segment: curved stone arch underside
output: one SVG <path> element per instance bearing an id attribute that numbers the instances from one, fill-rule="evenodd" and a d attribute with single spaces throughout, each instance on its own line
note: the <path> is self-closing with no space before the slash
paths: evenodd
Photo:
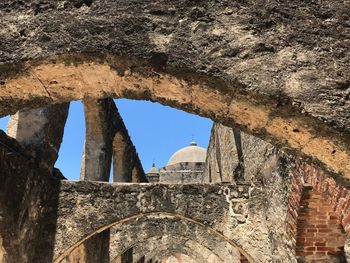
<path id="1" fill-rule="evenodd" d="M 343 175 L 342 179 L 350 178 L 350 153 L 347 135 L 342 134 L 316 119 L 309 117 L 286 105 L 280 107 L 279 102 L 264 95 L 246 92 L 239 83 L 193 73 L 189 71 L 182 74 L 168 73 L 140 62 L 131 59 L 127 62 L 119 57 L 106 57 L 102 59 L 80 56 L 61 56 L 30 64 L 26 64 L 24 72 L 13 75 L 0 83 L 0 116 L 13 113 L 25 107 L 37 107 L 54 103 L 60 103 L 87 97 L 101 98 L 105 97 L 143 99 L 154 101 L 207 117 L 211 118 L 228 126 L 237 126 L 249 133 L 292 151 L 298 155 L 310 158 L 320 163 L 328 170 L 334 173 Z"/>
<path id="2" fill-rule="evenodd" d="M 165 256 L 175 255 L 177 253 L 181 253 L 186 254 L 199 262 L 208 262 L 208 259 L 214 258 L 215 262 L 220 262 L 225 263 L 224 259 L 210 250 L 210 248 L 204 246 L 190 239 L 179 236 L 170 236 L 164 237 L 158 236 L 150 238 L 144 242 L 140 243 L 133 247 L 133 251 L 134 255 L 133 261 L 137 262 L 144 256 L 147 258 L 158 258 L 164 255 L 164 253 L 169 253 Z M 232 261 L 225 261 L 230 262 Z"/>
<path id="3" fill-rule="evenodd" d="M 207 229 L 195 224 L 186 222 L 175 217 L 163 217 L 158 218 L 156 217 L 145 217 L 137 219 L 137 225 L 134 221 L 130 221 L 111 228 L 110 253 L 112 259 L 132 247 L 134 248 L 139 246 L 139 244 L 145 244 L 145 247 L 159 244 L 162 242 L 156 243 L 149 242 L 149 240 L 156 239 L 160 237 L 164 237 L 164 240 L 169 240 L 168 236 L 176 237 L 175 236 L 184 241 L 191 240 L 202 246 L 210 249 L 215 254 L 224 259 L 237 258 L 237 248 L 232 245 L 218 236 L 208 233 Z M 178 240 L 174 238 L 173 241 Z"/>
<path id="4" fill-rule="evenodd" d="M 111 226 L 112 232 L 112 238 L 110 244 L 111 251 L 110 252 L 111 263 L 115 261 L 118 256 L 129 248 L 136 246 L 141 241 L 141 246 L 145 246 L 147 242 L 150 238 L 159 238 L 159 236 L 150 234 L 159 228 L 159 224 L 163 224 L 164 228 L 161 233 L 170 235 L 170 237 L 178 237 L 181 241 L 190 241 L 191 245 L 194 243 L 207 250 L 205 254 L 212 259 L 220 259 L 220 261 L 225 262 L 224 259 L 235 259 L 239 252 L 246 256 L 250 262 L 263 262 L 265 261 L 255 260 L 248 254 L 249 252 L 244 250 L 235 244 L 242 240 L 233 241 L 223 235 L 219 232 L 213 229 L 191 219 L 178 215 L 163 213 L 152 213 L 150 214 L 144 214 L 116 222 Z M 168 242 L 164 247 L 164 251 L 172 245 L 174 254 L 182 246 L 174 246 L 177 244 L 171 242 L 166 238 Z M 73 247 L 53 262 L 59 262 L 84 241 L 78 243 Z M 190 246 L 184 242 L 186 248 L 194 250 L 194 246 Z M 175 228 L 170 231 L 167 229 L 169 226 Z M 142 238 L 138 237 L 145 234 L 149 234 Z M 183 230 L 182 236 L 177 232 Z M 196 241 L 190 240 L 195 238 L 197 234 Z M 155 228 L 149 227 L 151 225 Z M 141 232 L 137 232 L 139 229 Z M 217 253 L 223 253 L 222 255 Z"/>

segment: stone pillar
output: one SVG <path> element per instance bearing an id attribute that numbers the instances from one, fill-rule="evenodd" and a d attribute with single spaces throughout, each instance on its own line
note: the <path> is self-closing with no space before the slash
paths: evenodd
<path id="1" fill-rule="evenodd" d="M 113 141 L 113 182 L 133 182 L 135 183 L 140 182 L 147 182 L 145 174 L 135 148 L 132 144 L 128 134 L 122 131 L 118 131 L 115 135 Z"/>
<path id="2" fill-rule="evenodd" d="M 119 113 L 116 107 L 114 105 L 113 115 L 114 113 L 114 128 L 115 126 L 113 141 L 113 182 L 148 182 L 141 163 L 136 150 L 132 142 L 122 118 Z"/>
<path id="3" fill-rule="evenodd" d="M 113 128 L 112 125 L 113 119 L 112 108 L 113 100 L 109 99 L 101 99 L 97 100 L 88 98 L 83 100 L 84 106 L 86 133 L 84 152 L 82 160 L 81 180 L 98 181 L 109 181 L 112 153 L 112 132 Z"/>
<path id="4" fill-rule="evenodd" d="M 115 134 L 113 141 L 113 182 L 132 182 L 131 173 L 132 167 L 130 167 L 131 160 L 129 160 L 130 157 L 128 156 L 130 151 L 127 146 L 127 142 L 124 140 L 125 138 L 121 132 L 119 132 Z"/>
<path id="5" fill-rule="evenodd" d="M 9 119 L 7 134 L 16 139 L 21 145 L 35 154 L 37 160 L 39 160 L 41 164 L 52 170 L 53 167 L 58 157 L 58 154 L 63 137 L 65 123 L 68 115 L 69 103 L 65 103 L 61 104 L 54 104 L 44 108 L 24 110 L 18 112 Z"/>
<path id="6" fill-rule="evenodd" d="M 82 161 L 81 180 L 96 181 L 109 181 L 112 155 L 113 114 L 113 108 L 114 102 L 110 99 L 92 99 L 84 99 L 84 108 L 86 128 L 86 134 L 84 151 Z M 85 262 L 90 263 L 109 263 L 109 243 L 110 231 L 107 230 L 92 237 L 84 242 L 84 252 Z"/>

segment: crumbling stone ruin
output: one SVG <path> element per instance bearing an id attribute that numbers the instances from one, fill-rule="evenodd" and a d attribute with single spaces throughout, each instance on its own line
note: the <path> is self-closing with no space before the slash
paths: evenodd
<path id="1" fill-rule="evenodd" d="M 29 1 L 1 0 L 0 5 L 0 117 L 11 115 L 7 133 L 0 131 L 0 262 L 12 263 L 83 262 L 163 262 L 168 259 L 182 259 L 192 262 L 345 262 L 350 260 L 349 238 L 350 230 L 350 78 L 350 3 L 346 1 L 283 1 L 241 0 L 178 1 L 66 0 Z M 149 183 L 126 128 L 112 99 L 121 97 L 153 101 L 213 119 L 214 123 L 201 183 Z M 69 101 L 83 100 L 87 128 L 80 182 L 67 181 L 55 166 L 69 109 Z M 114 183 L 107 182 L 112 168 Z"/>

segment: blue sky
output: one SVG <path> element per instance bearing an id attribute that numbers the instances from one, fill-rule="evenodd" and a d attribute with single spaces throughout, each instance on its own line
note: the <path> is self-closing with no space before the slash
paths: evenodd
<path id="1" fill-rule="evenodd" d="M 198 145 L 204 147 L 208 146 L 212 121 L 208 119 L 156 103 L 122 99 L 115 100 L 115 101 L 138 152 L 144 168 L 147 171 L 151 166 L 154 159 L 157 166 L 160 167 L 165 165 L 172 154 L 179 149 L 188 145 L 192 139 L 192 134 L 194 134 L 194 138 Z M 63 142 L 60 151 L 60 155 L 56 165 L 68 179 L 75 180 L 79 179 L 81 159 L 84 141 L 85 129 L 83 108 L 80 101 L 71 102 L 69 116 L 66 124 Z M 6 130 L 8 117 L 0 120 L 0 129 Z"/>

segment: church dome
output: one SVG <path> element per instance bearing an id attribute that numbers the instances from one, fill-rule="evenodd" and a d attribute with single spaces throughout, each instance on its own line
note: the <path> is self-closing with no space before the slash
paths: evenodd
<path id="1" fill-rule="evenodd" d="M 159 171 L 157 167 L 156 168 L 155 163 L 153 163 L 151 168 L 148 172 L 147 174 L 155 174 L 159 173 Z"/>
<path id="2" fill-rule="evenodd" d="M 205 148 L 200 147 L 194 142 L 193 141 L 190 145 L 179 150 L 172 155 L 167 164 L 167 166 L 174 165 L 174 164 L 191 162 L 194 163 L 204 163 L 206 159 L 206 156 L 207 152 Z"/>

